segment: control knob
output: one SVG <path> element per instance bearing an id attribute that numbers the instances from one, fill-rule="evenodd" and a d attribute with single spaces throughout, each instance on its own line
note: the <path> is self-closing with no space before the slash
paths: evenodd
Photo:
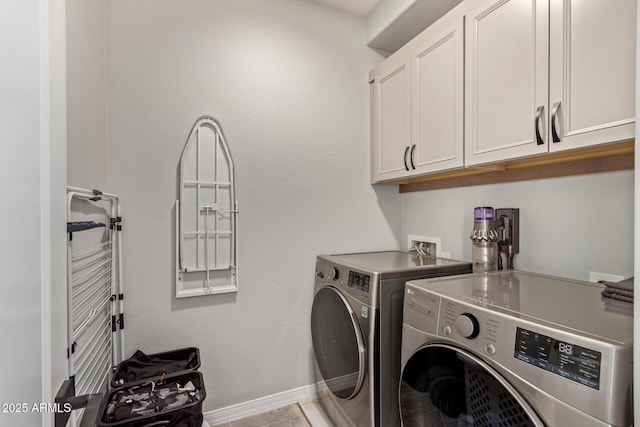
<path id="1" fill-rule="evenodd" d="M 478 336 L 480 331 L 480 327 L 479 323 L 477 319 L 473 314 L 465 312 L 456 318 L 455 325 L 456 329 L 463 337 L 467 338 L 472 339 Z"/>
<path id="2" fill-rule="evenodd" d="M 334 281 L 338 279 L 339 277 L 339 272 L 338 268 L 334 267 L 332 267 L 329 273 L 329 278 Z"/>

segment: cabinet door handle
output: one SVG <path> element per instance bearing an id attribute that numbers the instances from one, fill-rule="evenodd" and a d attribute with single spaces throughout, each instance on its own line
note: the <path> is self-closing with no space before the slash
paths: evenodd
<path id="1" fill-rule="evenodd" d="M 413 144 L 411 148 L 410 157 L 410 162 L 412 169 L 414 169 L 415 171 L 416 168 L 414 164 L 414 154 L 416 146 L 416 144 Z"/>
<path id="2" fill-rule="evenodd" d="M 544 144 L 544 140 L 540 132 L 540 122 L 542 118 L 544 111 L 544 106 L 541 106 L 537 108 L 535 121 L 535 133 L 537 145 L 542 145 Z"/>
<path id="3" fill-rule="evenodd" d="M 408 165 L 407 162 L 407 155 L 409 151 L 410 146 L 407 146 L 404 153 L 404 162 L 405 170 L 408 171 L 410 170 Z"/>
<path id="4" fill-rule="evenodd" d="M 553 105 L 552 112 L 551 121 L 552 141 L 555 143 L 561 142 L 561 140 L 558 134 L 557 129 L 557 117 L 561 102 L 558 102 Z"/>

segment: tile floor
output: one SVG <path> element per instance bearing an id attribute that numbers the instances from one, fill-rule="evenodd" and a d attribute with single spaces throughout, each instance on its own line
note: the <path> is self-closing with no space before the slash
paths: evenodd
<path id="1" fill-rule="evenodd" d="M 245 418 L 221 424 L 214 425 L 213 427 L 294 427 L 312 427 L 301 408 L 298 404 L 297 404 L 273 410 Z"/>

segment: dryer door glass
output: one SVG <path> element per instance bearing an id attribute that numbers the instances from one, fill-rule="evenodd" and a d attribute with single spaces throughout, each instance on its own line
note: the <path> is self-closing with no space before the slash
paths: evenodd
<path id="1" fill-rule="evenodd" d="M 413 354 L 404 367 L 400 384 L 399 403 L 404 427 L 419 426 L 515 426 L 523 427 L 544 425 L 532 409 L 524 400 L 497 372 L 480 360 L 463 350 L 447 345 L 432 344 L 421 348 Z"/>
<path id="2" fill-rule="evenodd" d="M 317 364 L 323 379 L 330 390 L 338 397 L 344 399 L 350 399 L 357 394 L 364 380 L 366 359 L 364 344 L 356 316 L 346 300 L 337 290 L 331 287 L 326 287 L 319 290 L 314 299 L 311 318 L 311 327 L 313 347 Z"/>

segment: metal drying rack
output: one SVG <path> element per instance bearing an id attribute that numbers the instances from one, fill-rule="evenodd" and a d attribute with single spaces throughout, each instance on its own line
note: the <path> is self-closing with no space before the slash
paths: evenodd
<path id="1" fill-rule="evenodd" d="M 124 358 L 124 349 L 122 331 L 124 324 L 121 237 L 121 214 L 118 196 L 95 190 L 67 187 L 67 341 L 68 371 L 69 379 L 63 387 L 65 397 L 82 397 L 94 395 L 105 391 L 113 368 Z M 78 411 L 71 419 L 73 426 L 80 421 L 83 411 Z"/>

